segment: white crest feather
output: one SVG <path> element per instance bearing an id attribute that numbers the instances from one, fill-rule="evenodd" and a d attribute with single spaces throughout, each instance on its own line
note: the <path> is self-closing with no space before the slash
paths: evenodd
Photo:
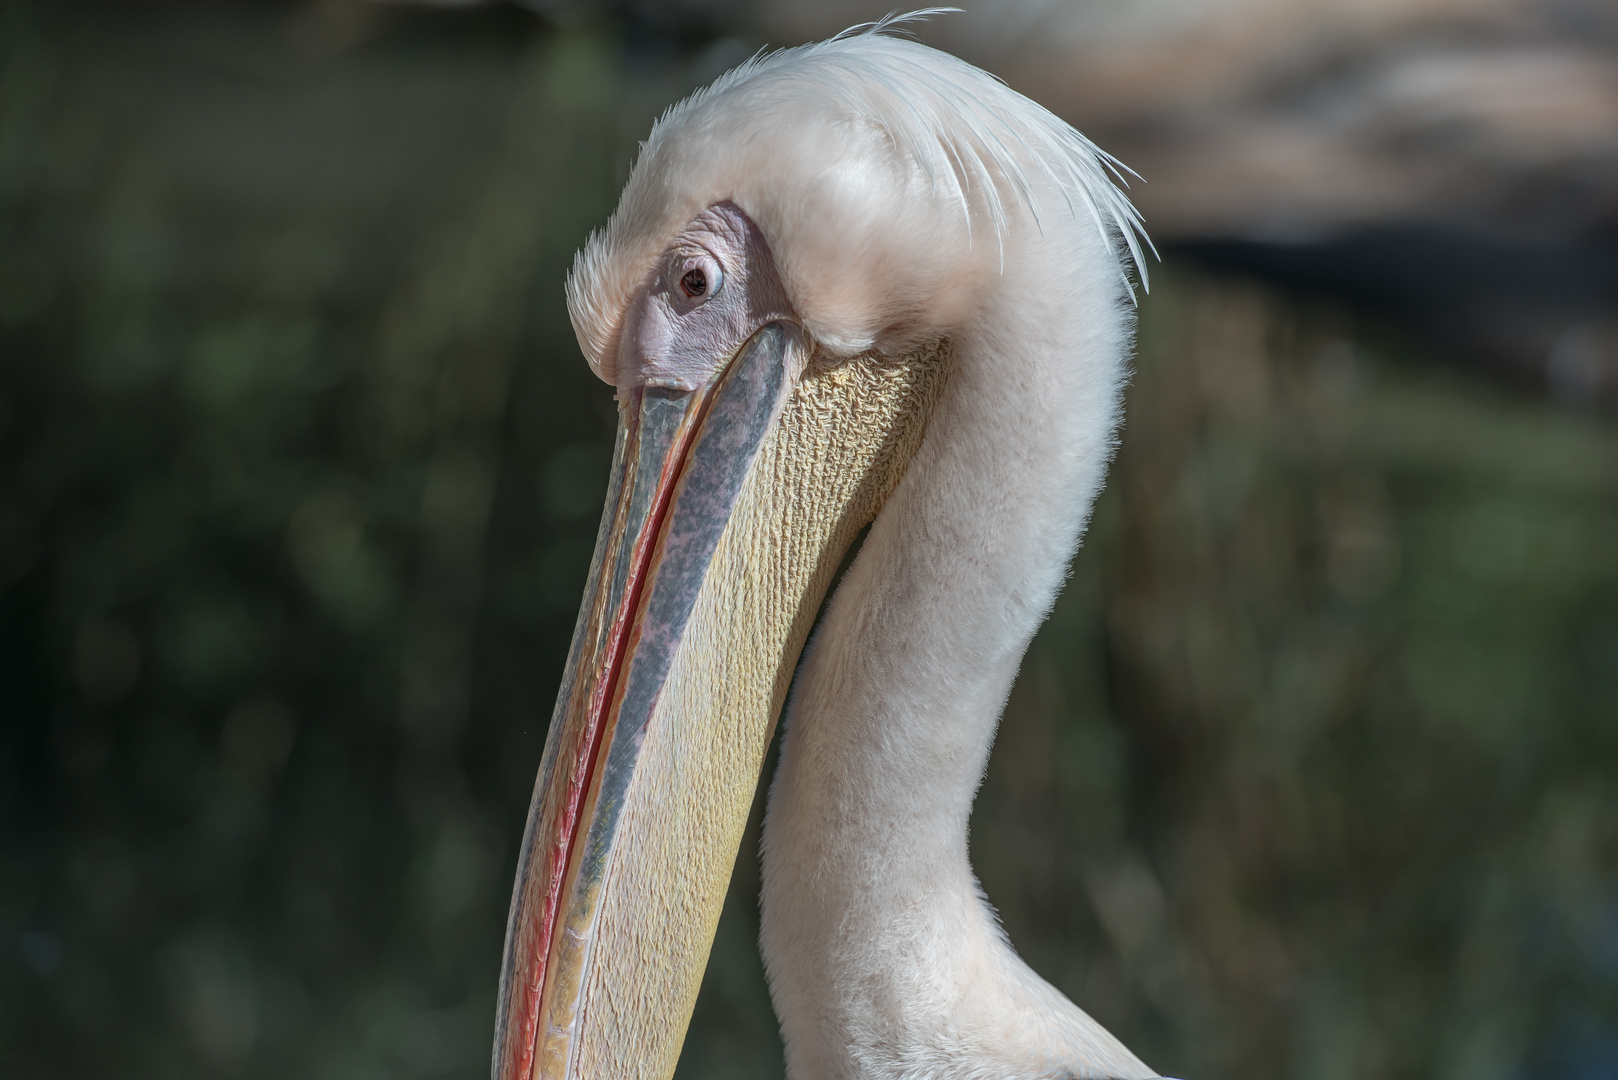
<path id="1" fill-rule="evenodd" d="M 947 275 L 919 269 L 906 280 L 893 279 L 894 265 L 954 260 L 979 265 L 986 250 L 1003 267 L 1006 245 L 1020 227 L 1039 231 L 1085 217 L 1110 251 L 1122 244 L 1145 285 L 1142 219 L 1116 183 L 1123 167 L 1060 118 L 969 63 L 891 33 L 904 22 L 933 13 L 926 10 L 853 29 L 827 41 L 756 56 L 666 111 L 648 136 L 613 218 L 579 252 L 567 286 L 569 308 L 581 347 L 596 372 L 610 381 L 624 307 L 662 249 L 686 222 L 710 205 L 729 198 L 753 218 L 771 244 L 790 297 L 812 336 L 834 351 L 857 351 L 881 340 L 889 325 L 929 315 L 935 326 L 949 318 L 928 292 L 946 293 Z M 866 282 L 842 280 L 850 266 L 882 268 L 883 277 Z M 1133 296 L 1120 260 L 1120 287 Z"/>

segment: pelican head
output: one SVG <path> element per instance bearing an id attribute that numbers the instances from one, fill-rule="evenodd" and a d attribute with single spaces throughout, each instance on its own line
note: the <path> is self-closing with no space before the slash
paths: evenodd
<path id="1" fill-rule="evenodd" d="M 789 689 L 795 687 L 765 829 L 762 948 L 793 1078 L 1147 1077 L 1155 1074 L 1019 960 L 1001 934 L 968 866 L 965 825 L 1001 707 L 1030 638 L 1052 603 L 1111 455 L 1132 324 L 1125 249 L 1139 261 L 1136 214 L 1106 174 L 1109 160 L 1063 122 L 966 62 L 883 32 L 863 32 L 754 59 L 666 113 L 644 146 L 615 214 L 579 255 L 566 290 L 580 345 L 593 370 L 616 389 L 620 427 L 595 555 L 531 805 L 508 927 L 494 1053 L 494 1080 L 668 1078 L 676 1065 L 767 746 Z M 806 650 L 826 592 L 857 533 L 872 526 Z"/>

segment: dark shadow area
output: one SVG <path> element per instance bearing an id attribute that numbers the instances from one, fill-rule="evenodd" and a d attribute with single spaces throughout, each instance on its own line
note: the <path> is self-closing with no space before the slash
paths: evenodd
<path id="1" fill-rule="evenodd" d="M 1413 222 L 1372 227 L 1303 244 L 1217 239 L 1173 243 L 1169 249 L 1214 270 L 1238 272 L 1295 294 L 1335 301 L 1385 320 L 1419 342 L 1424 352 L 1459 368 L 1551 394 L 1567 403 L 1614 405 L 1618 400 L 1618 239 L 1595 234 L 1560 243 L 1509 239 L 1433 224 Z"/>

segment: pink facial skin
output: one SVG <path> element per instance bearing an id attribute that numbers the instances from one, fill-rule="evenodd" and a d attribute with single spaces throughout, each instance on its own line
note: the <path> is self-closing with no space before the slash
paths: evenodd
<path id="1" fill-rule="evenodd" d="M 735 205 L 727 201 L 712 206 L 694 218 L 674 240 L 630 302 L 623 326 L 615 372 L 619 395 L 638 385 L 692 391 L 707 383 L 760 327 L 775 319 L 795 320 L 766 242 L 754 223 Z"/>

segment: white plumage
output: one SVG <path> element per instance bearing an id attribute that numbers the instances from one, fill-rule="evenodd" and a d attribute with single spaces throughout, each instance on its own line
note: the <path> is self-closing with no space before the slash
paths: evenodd
<path id="1" fill-rule="evenodd" d="M 1107 174 L 1116 164 L 1070 125 L 965 61 L 884 32 L 904 21 L 891 19 L 820 43 L 759 55 L 665 112 L 648 137 L 612 218 L 579 255 L 567 286 L 569 309 L 585 356 L 599 375 L 613 382 L 618 326 L 628 300 L 668 241 L 696 214 L 720 201 L 733 201 L 759 225 L 769 240 L 798 314 L 820 345 L 854 354 L 915 333 L 938 332 L 970 316 L 975 297 L 960 292 L 1003 263 L 1008 236 L 1017 229 L 1066 231 L 1085 221 L 1104 237 L 1122 238 L 1144 280 L 1141 219 Z M 1122 268 L 1109 256 L 1109 271 L 1123 284 Z"/>
<path id="2" fill-rule="evenodd" d="M 1008 944 L 967 863 L 967 821 L 1001 709 L 1029 640 L 1054 600 L 1112 455 L 1133 324 L 1126 259 L 1141 267 L 1140 219 L 1108 174 L 1114 163 L 1068 125 L 977 68 L 887 32 L 890 22 L 822 43 L 758 57 L 667 112 L 651 132 L 613 217 L 580 254 L 568 284 L 569 308 L 585 355 L 598 375 L 625 390 L 619 357 L 626 318 L 675 237 L 710 206 L 730 202 L 752 221 L 767 242 L 794 318 L 820 348 L 841 356 L 876 349 L 893 356 L 929 340 L 949 339 L 954 366 L 925 438 L 828 608 L 798 673 L 764 831 L 762 950 L 794 1080 L 997 1080 L 1068 1077 L 1136 1079 L 1155 1075 L 1104 1029 L 1031 971 Z"/>

